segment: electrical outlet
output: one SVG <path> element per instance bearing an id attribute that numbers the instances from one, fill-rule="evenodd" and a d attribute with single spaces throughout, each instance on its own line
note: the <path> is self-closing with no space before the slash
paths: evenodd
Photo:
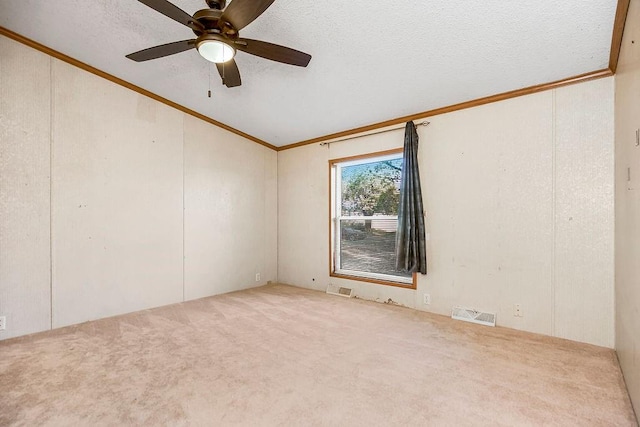
<path id="1" fill-rule="evenodd" d="M 0 330 L 5 330 L 6 328 L 6 316 L 0 316 Z"/>
<path id="2" fill-rule="evenodd" d="M 523 317 L 523 313 L 522 311 L 521 304 L 515 304 L 514 307 L 514 316 L 517 317 Z"/>
<path id="3" fill-rule="evenodd" d="M 424 294 L 423 297 L 423 301 L 425 305 L 430 305 L 431 303 L 431 301 L 430 294 Z"/>
<path id="4" fill-rule="evenodd" d="M 261 278 L 261 277 L 260 273 L 256 273 L 255 277 L 255 281 L 258 282 L 260 282 Z"/>

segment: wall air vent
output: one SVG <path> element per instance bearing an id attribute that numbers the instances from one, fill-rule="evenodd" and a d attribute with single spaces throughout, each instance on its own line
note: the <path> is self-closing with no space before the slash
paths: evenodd
<path id="1" fill-rule="evenodd" d="M 496 319 L 496 313 L 483 312 L 458 306 L 454 306 L 452 310 L 452 315 L 450 316 L 454 319 L 459 320 L 495 327 Z"/>
<path id="2" fill-rule="evenodd" d="M 350 298 L 352 297 L 352 289 L 331 284 L 329 284 L 326 291 L 327 294 L 335 295 Z"/>

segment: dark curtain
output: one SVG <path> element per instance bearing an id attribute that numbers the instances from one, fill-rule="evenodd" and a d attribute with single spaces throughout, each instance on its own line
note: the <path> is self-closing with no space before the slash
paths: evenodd
<path id="1" fill-rule="evenodd" d="M 410 121 L 406 123 L 400 190 L 400 199 L 396 239 L 396 269 L 427 274 L 425 230 L 422 195 L 418 164 L 418 135 L 414 123 Z"/>

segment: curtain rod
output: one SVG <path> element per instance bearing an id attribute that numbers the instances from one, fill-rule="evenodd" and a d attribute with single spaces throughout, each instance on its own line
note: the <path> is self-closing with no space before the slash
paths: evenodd
<path id="1" fill-rule="evenodd" d="M 396 127 L 375 132 L 357 135 L 353 136 L 349 136 L 331 141 L 327 142 L 323 142 L 318 145 L 322 146 L 329 145 L 329 144 L 337 142 L 369 136 L 388 132 L 403 129 L 405 129 L 406 124 Z M 431 122 L 426 121 L 416 124 L 416 127 L 421 126 L 428 126 Z"/>

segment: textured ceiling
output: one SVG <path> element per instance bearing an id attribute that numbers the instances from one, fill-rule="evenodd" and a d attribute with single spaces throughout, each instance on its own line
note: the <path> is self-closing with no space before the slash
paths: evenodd
<path id="1" fill-rule="evenodd" d="M 408 0 L 393 3 L 380 0 L 278 0 L 258 19 L 240 32 L 242 37 L 269 41 L 309 53 L 314 56 L 307 68 L 289 66 L 238 52 L 236 60 L 242 76 L 242 86 L 234 88 L 223 87 L 215 69 L 211 66 L 212 98 L 207 97 L 210 66 L 195 50 L 143 63 L 136 63 L 125 58 L 126 54 L 148 47 L 193 37 L 191 30 L 134 0 L 1 0 L 0 5 L 0 25 L 51 48 L 274 145 L 279 146 L 440 107 L 607 68 L 616 6 L 616 0 L 551 0 L 529 1 Z M 176 5 L 191 14 L 206 7 L 204 0 L 174 0 Z"/>

